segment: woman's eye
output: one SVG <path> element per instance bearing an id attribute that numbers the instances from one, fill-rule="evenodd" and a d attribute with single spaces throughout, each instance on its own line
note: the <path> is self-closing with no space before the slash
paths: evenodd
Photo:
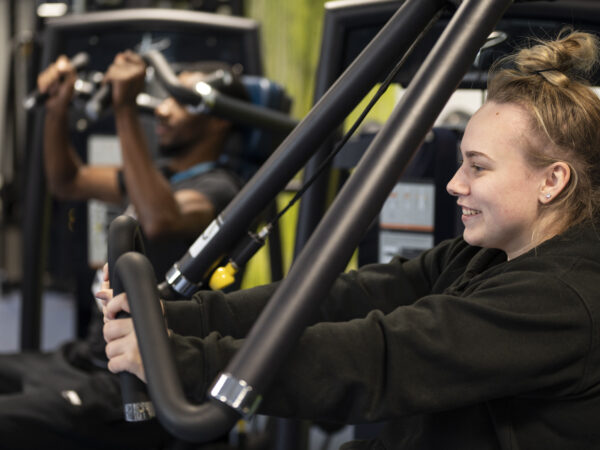
<path id="1" fill-rule="evenodd" d="M 458 160 L 458 166 L 460 167 L 464 166 L 469 167 L 475 172 L 480 172 L 484 170 L 485 170 L 485 168 L 474 163 L 462 160 Z"/>

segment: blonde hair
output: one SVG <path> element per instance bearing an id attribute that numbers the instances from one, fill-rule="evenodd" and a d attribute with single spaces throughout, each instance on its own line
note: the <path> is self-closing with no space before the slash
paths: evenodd
<path id="1" fill-rule="evenodd" d="M 531 125 L 538 135 L 546 138 L 541 140 L 544 145 L 532 145 L 526 157 L 533 167 L 544 167 L 558 161 L 566 162 L 571 170 L 571 177 L 565 189 L 547 206 L 548 210 L 560 211 L 564 218 L 564 228 L 594 217 L 600 209 L 600 99 L 589 86 L 588 78 L 596 68 L 599 58 L 599 41 L 596 36 L 588 33 L 563 30 L 555 40 L 545 41 L 537 40 L 535 44 L 499 61 L 491 68 L 488 84 L 488 100 L 500 103 L 516 103 L 530 111 L 532 120 Z"/>

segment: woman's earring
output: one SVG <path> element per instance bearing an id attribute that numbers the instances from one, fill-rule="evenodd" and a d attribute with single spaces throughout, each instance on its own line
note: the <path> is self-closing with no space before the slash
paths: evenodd
<path id="1" fill-rule="evenodd" d="M 551 198 L 551 194 L 550 193 L 546 193 L 545 195 L 546 199 L 550 199 Z"/>

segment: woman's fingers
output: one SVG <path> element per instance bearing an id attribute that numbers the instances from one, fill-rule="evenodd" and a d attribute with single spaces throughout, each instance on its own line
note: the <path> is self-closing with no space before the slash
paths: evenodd
<path id="1" fill-rule="evenodd" d="M 109 273 L 108 264 L 109 263 L 105 263 L 102 270 L 103 270 L 102 281 L 102 289 L 110 289 Z"/>
<path id="2" fill-rule="evenodd" d="M 104 306 L 105 305 L 113 298 L 113 294 L 112 289 L 104 289 L 104 288 L 96 292 L 95 297 L 103 302 Z"/>
<path id="3" fill-rule="evenodd" d="M 114 297 L 108 301 L 103 311 L 104 313 L 105 319 L 111 320 L 116 318 L 117 314 L 122 311 L 130 313 L 130 310 L 126 294 L 125 292 Z"/>
<path id="4" fill-rule="evenodd" d="M 105 350 L 107 356 L 109 360 L 108 368 L 111 372 L 116 373 L 126 371 L 132 373 L 145 382 L 145 375 L 132 320 L 130 319 L 121 319 L 108 322 L 104 326 L 104 336 L 107 343 Z"/>
<path id="5" fill-rule="evenodd" d="M 122 351 L 109 358 L 107 369 L 113 373 L 128 372 L 133 374 L 146 383 L 145 373 L 139 352 L 127 351 Z M 119 341 L 115 341 L 116 345 Z"/>
<path id="6" fill-rule="evenodd" d="M 104 324 L 103 328 L 103 332 L 104 338 L 106 342 L 110 342 L 117 339 L 123 338 L 134 330 L 133 326 L 133 322 L 131 318 L 122 318 L 124 319 L 111 320 Z"/>
<path id="7" fill-rule="evenodd" d="M 110 372 L 114 373 L 127 372 L 131 373 L 138 377 L 142 381 L 146 383 L 145 373 L 140 359 L 139 362 L 134 362 L 128 358 L 126 354 L 122 354 L 109 360 L 108 364 L 108 368 Z"/>
<path id="8" fill-rule="evenodd" d="M 95 298 L 97 302 L 99 309 L 100 307 L 104 316 L 104 322 L 108 321 L 106 306 L 111 299 L 113 298 L 112 289 L 103 289 L 95 293 Z"/>

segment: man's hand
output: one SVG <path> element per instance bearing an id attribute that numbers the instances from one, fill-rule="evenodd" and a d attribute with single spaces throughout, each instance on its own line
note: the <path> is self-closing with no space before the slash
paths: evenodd
<path id="1" fill-rule="evenodd" d="M 113 108 L 117 109 L 122 106 L 136 106 L 136 96 L 142 91 L 144 84 L 146 65 L 142 58 L 137 54 L 129 50 L 117 54 L 113 62 L 105 74 L 104 81 L 112 83 L 112 96 Z"/>
<path id="2" fill-rule="evenodd" d="M 55 62 L 38 75 L 37 82 L 38 89 L 41 93 L 45 93 L 49 96 L 45 105 L 47 110 L 52 111 L 65 113 L 72 98 L 74 86 L 77 76 L 76 71 L 70 61 L 65 55 L 61 55 Z"/>

